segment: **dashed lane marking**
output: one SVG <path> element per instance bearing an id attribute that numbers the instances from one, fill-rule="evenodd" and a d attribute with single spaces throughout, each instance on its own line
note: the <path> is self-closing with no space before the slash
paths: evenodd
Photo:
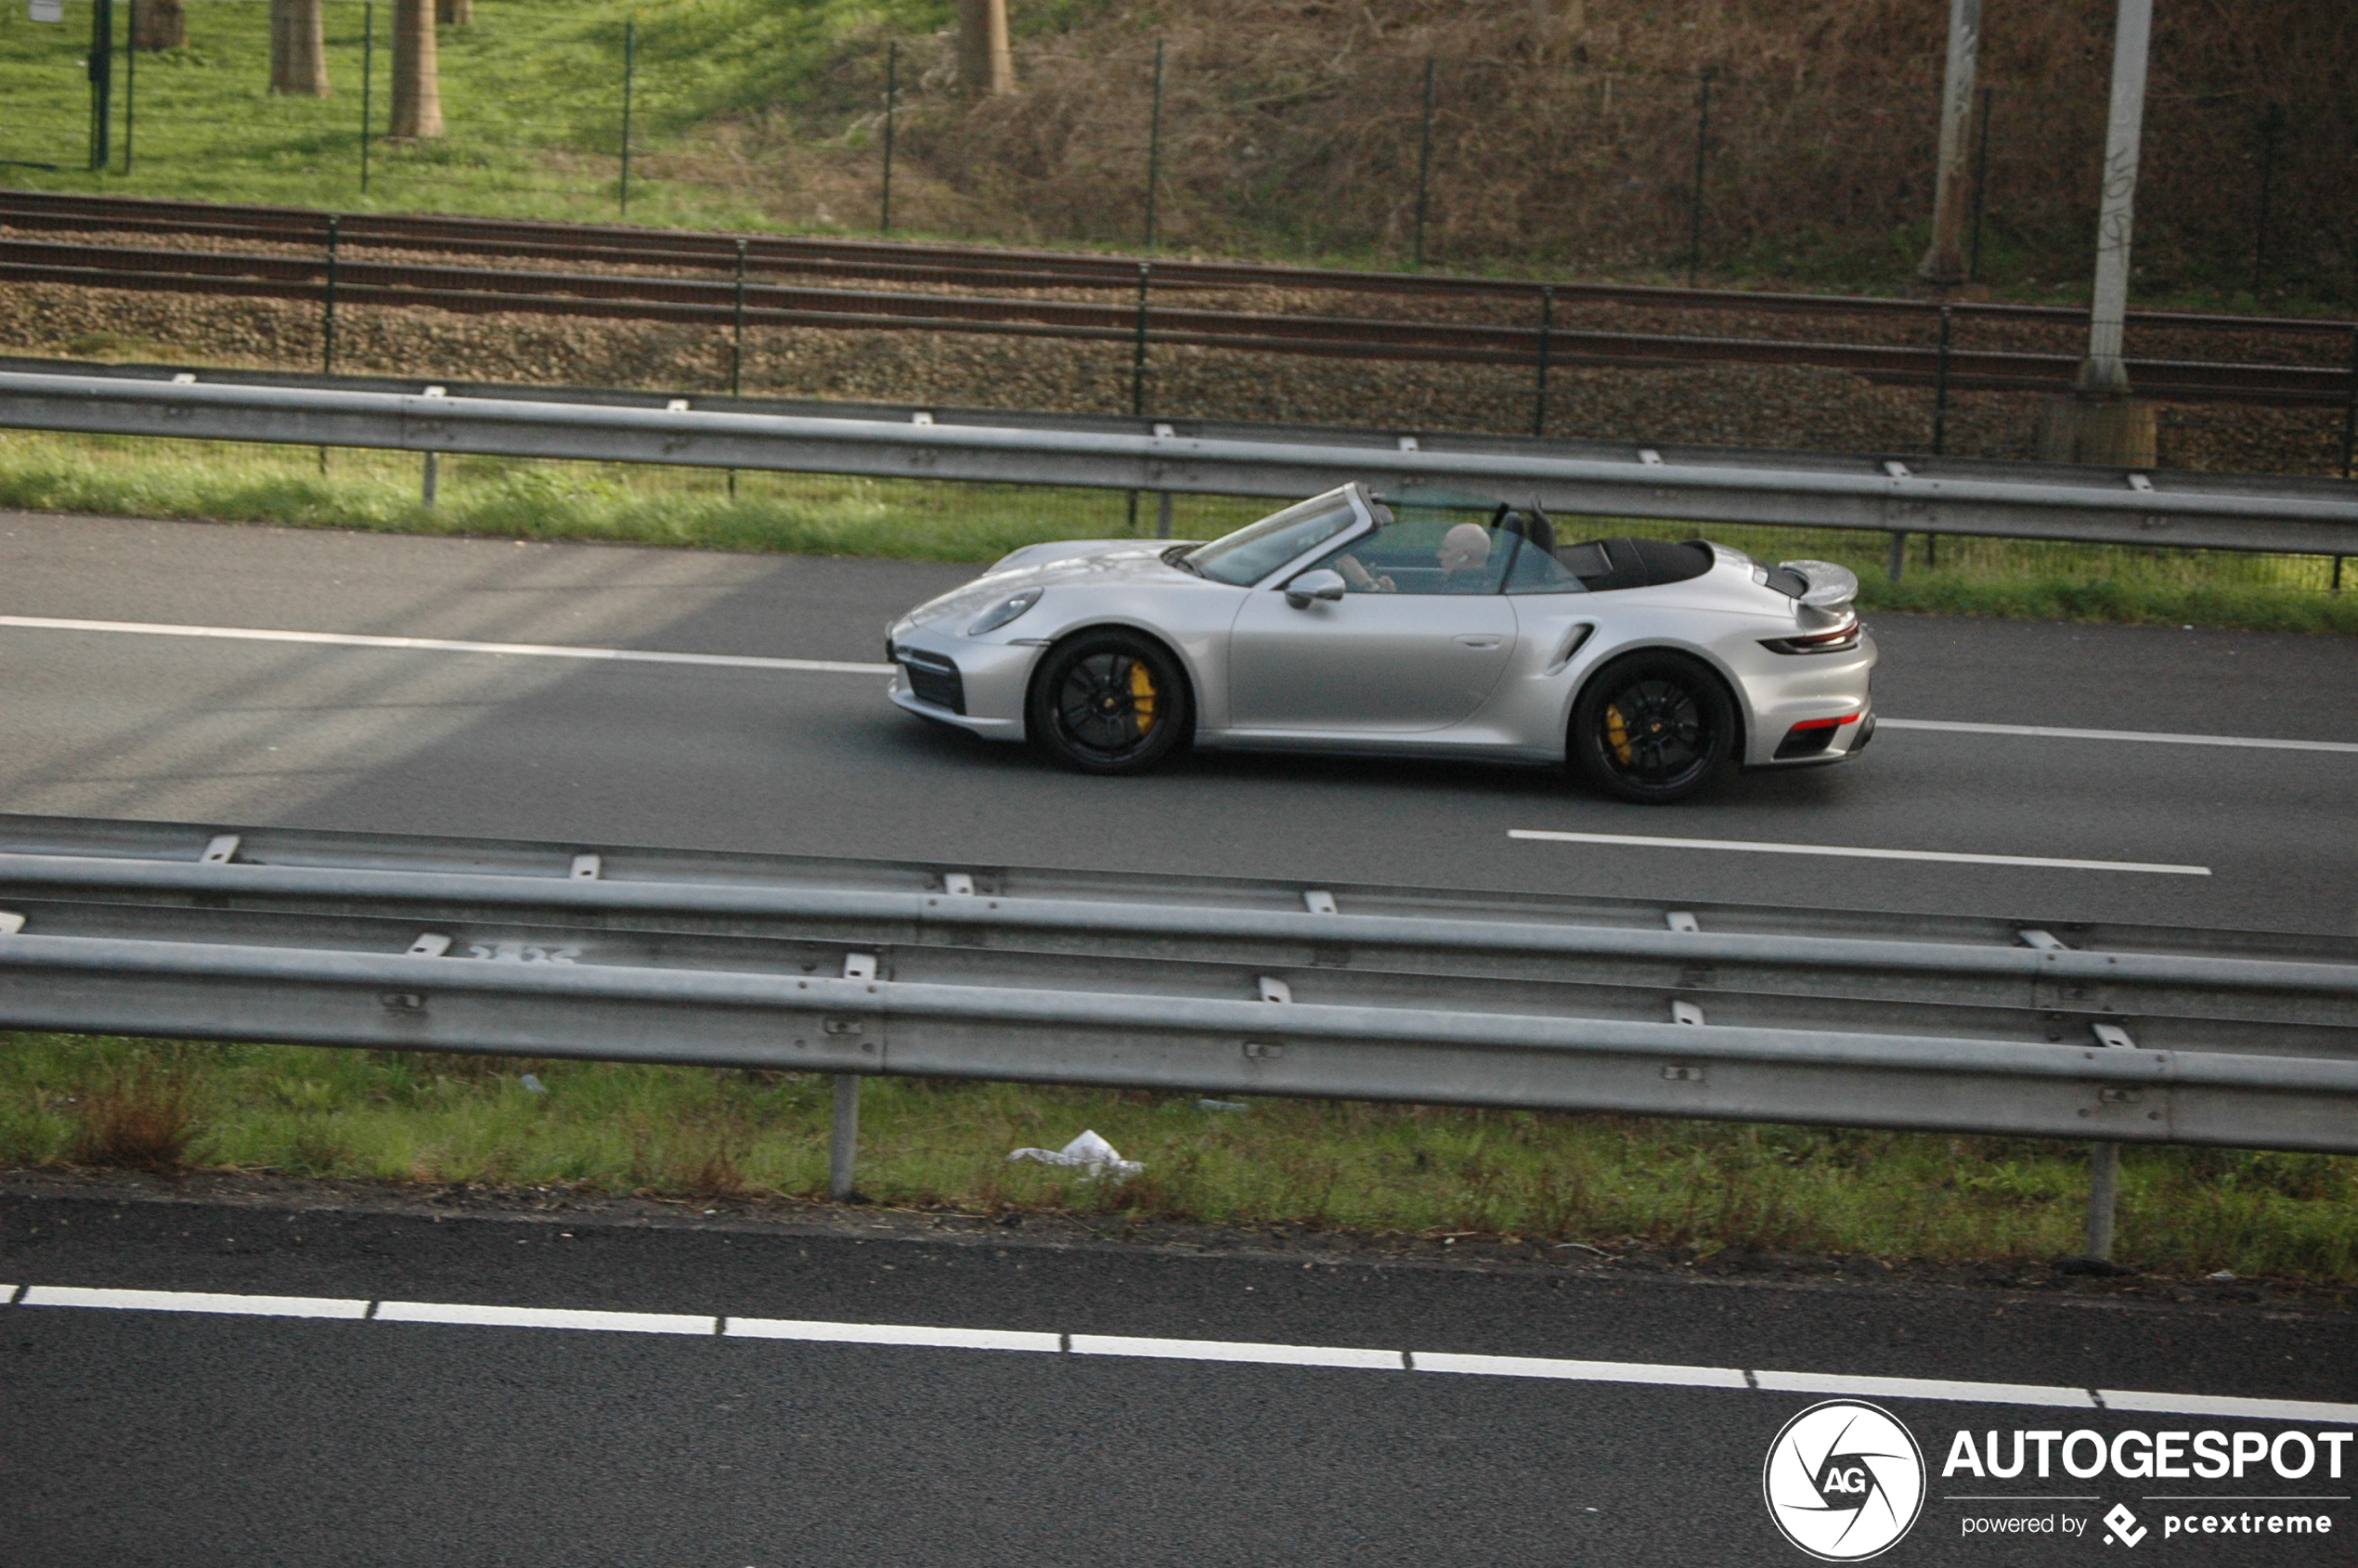
<path id="1" fill-rule="evenodd" d="M 1690 1366 L 1289 1344 L 667 1314 L 31 1285 L 17 1293 L 22 1307 L 118 1309 L 534 1329 L 592 1330 L 925 1348 L 1030 1352 L 1353 1370 L 1376 1370 L 1983 1404 L 2339 1424 L 2358 1422 L 2358 1405 L 2210 1395 Z"/>
<path id="2" fill-rule="evenodd" d="M 2044 869 L 2061 869 L 2209 876 L 2211 868 L 2200 865 L 2070 859 L 1917 849 L 1905 849 L 1758 841 L 1703 839 L 1563 831 L 1509 829 L 1509 838 L 1535 841 L 1807 856 L 1937 862 Z"/>

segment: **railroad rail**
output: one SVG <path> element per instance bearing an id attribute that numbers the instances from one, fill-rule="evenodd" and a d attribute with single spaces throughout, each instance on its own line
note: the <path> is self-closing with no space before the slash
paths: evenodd
<path id="1" fill-rule="evenodd" d="M 330 214 L 304 210 L 0 191 L 0 224 L 19 229 L 141 231 L 319 247 L 317 256 L 0 239 L 0 280 L 373 305 L 764 327 L 983 333 L 1263 353 L 1505 366 L 1544 374 L 1551 367 L 1672 368 L 1711 364 L 1803 365 L 1848 371 L 1879 382 L 2051 393 L 2069 385 L 2079 356 L 2070 353 L 1592 330 L 1555 322 L 1552 305 L 1523 325 L 1213 309 L 1155 303 L 1151 292 L 1250 288 L 1510 300 L 1600 301 L 1679 311 L 1768 312 L 1923 322 L 1939 312 L 1932 302 L 1402 275 L 886 242 L 667 231 L 490 219 L 337 214 L 335 263 L 327 254 Z M 2338 356 L 2333 363 L 2294 364 L 2157 357 L 2130 359 L 2131 382 L 2145 395 L 2173 400 L 2341 407 L 2352 399 L 2354 370 Z M 372 261 L 344 255 L 347 246 L 723 272 L 715 279 Z M 2132 326 L 2357 341 L 2358 322 L 2137 312 Z M 912 292 L 781 283 L 747 272 L 1026 291 L 1121 290 L 1137 295 L 1097 302 L 1011 294 Z M 1965 319 L 2069 325 L 2083 317 L 2061 307 L 1966 303 L 1950 307 Z"/>
<path id="2" fill-rule="evenodd" d="M 833 1190 L 850 1191 L 860 1079 L 892 1074 L 1825 1124 L 2141 1143 L 2358 1153 L 2358 940 L 2343 938 L 1184 877 L 0 815 L 0 1028 L 754 1068 L 831 1074 L 837 1084 Z M 2100 1172 L 2090 1219 L 2092 1253 L 2108 1247 L 2111 1193 Z"/>

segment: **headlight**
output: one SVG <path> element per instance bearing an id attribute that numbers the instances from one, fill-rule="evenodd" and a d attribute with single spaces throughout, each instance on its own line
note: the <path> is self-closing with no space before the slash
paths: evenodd
<path id="1" fill-rule="evenodd" d="M 1043 590 L 1031 587 L 1000 602 L 978 616 L 966 629 L 966 635 L 973 636 L 982 635 L 1004 627 L 1022 616 L 1038 602 Z"/>

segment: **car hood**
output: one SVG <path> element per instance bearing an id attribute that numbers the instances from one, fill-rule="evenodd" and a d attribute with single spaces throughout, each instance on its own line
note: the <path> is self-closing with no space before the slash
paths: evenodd
<path id="1" fill-rule="evenodd" d="M 1167 564 L 1161 555 L 1173 547 L 1173 541 L 1123 539 L 1058 542 L 1028 547 L 1009 554 L 971 583 L 918 605 L 894 624 L 895 633 L 939 622 L 971 617 L 1014 594 L 1031 588 L 1099 586 L 1144 580 L 1201 580 Z"/>

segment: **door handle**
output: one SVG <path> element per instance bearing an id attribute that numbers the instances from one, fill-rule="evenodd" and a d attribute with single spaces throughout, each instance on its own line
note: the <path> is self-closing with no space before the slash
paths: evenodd
<path id="1" fill-rule="evenodd" d="M 1503 640 L 1501 636 L 1495 634 L 1459 634 L 1453 640 L 1459 644 L 1474 650 L 1487 650 L 1496 648 Z"/>

